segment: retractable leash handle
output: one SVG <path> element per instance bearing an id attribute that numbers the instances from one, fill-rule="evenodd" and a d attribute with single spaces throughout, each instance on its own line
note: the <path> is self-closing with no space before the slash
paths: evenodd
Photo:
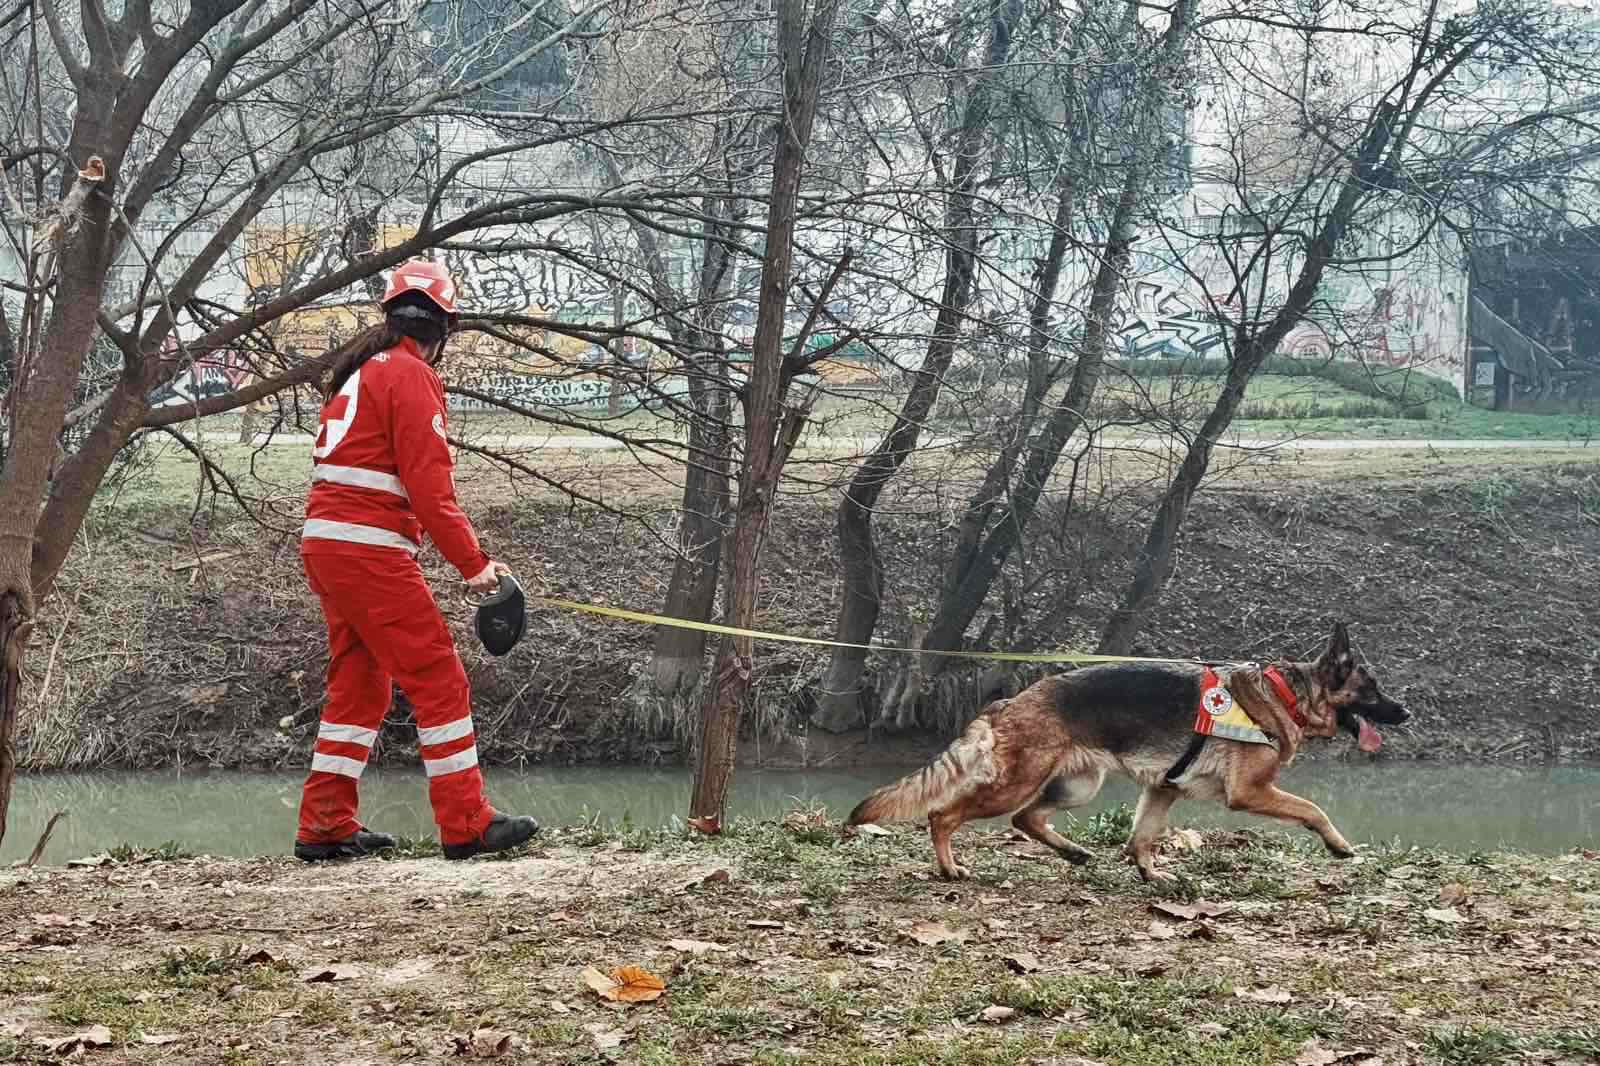
<path id="1" fill-rule="evenodd" d="M 526 624 L 526 599 L 520 584 L 510 574 L 501 574 L 496 590 L 483 599 L 475 602 L 469 598 L 468 603 L 475 607 L 475 629 L 480 642 L 490 654 L 498 657 L 506 654 L 521 640 Z"/>

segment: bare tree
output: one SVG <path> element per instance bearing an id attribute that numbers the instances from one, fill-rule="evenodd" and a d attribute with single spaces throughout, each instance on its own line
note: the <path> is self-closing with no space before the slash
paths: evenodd
<path id="1" fill-rule="evenodd" d="M 882 600 L 883 565 L 873 538 L 872 515 L 883 490 L 916 448 L 950 367 L 974 292 L 980 234 L 976 190 L 985 173 L 984 161 L 996 162 L 1001 151 L 992 114 L 1023 7 L 1021 0 L 991 0 L 985 13 L 988 26 L 987 43 L 963 105 L 962 116 L 947 154 L 929 131 L 926 146 L 933 171 L 946 179 L 943 237 L 946 246 L 944 279 L 934 325 L 920 366 L 890 430 L 856 470 L 836 515 L 843 593 L 834 640 L 860 646 L 872 640 Z M 867 653 L 861 647 L 834 648 L 824 680 L 815 721 L 820 727 L 836 731 L 854 726 L 860 719 L 859 684 Z M 908 96 L 917 73 L 908 73 L 901 78 Z M 947 79 L 951 92 L 959 92 L 959 81 Z"/>
<path id="2" fill-rule="evenodd" d="M 1221 392 L 1193 437 L 1134 558 L 1133 576 L 1100 637 L 1101 653 L 1126 654 L 1170 576 L 1176 546 L 1191 500 L 1202 484 L 1219 441 L 1240 408 L 1249 380 L 1301 323 L 1340 316 L 1324 297 L 1331 278 L 1410 258 L 1438 237 L 1469 246 L 1498 202 L 1527 199 L 1549 174 L 1529 161 L 1548 158 L 1551 138 L 1566 142 L 1566 166 L 1577 166 L 1600 149 L 1590 121 L 1600 103 L 1594 92 L 1600 69 L 1579 15 L 1538 3 L 1499 4 L 1455 13 L 1431 2 L 1416 8 L 1397 6 L 1380 25 L 1365 4 L 1324 3 L 1313 13 L 1266 17 L 1244 9 L 1208 27 L 1208 45 L 1225 65 L 1237 56 L 1242 34 L 1260 56 L 1275 35 L 1291 42 L 1278 53 L 1299 76 L 1272 80 L 1254 74 L 1237 83 L 1233 117 L 1246 120 L 1224 127 L 1221 182 L 1229 187 L 1229 226 L 1196 246 L 1191 233 L 1168 234 L 1175 260 L 1200 284 L 1224 341 L 1228 367 Z M 1368 66 L 1347 62 L 1358 42 L 1375 57 Z M 1402 220 L 1399 243 L 1392 238 L 1395 218 Z"/>
<path id="3" fill-rule="evenodd" d="M 98 488 L 121 450 L 135 435 L 243 406 L 319 377 L 321 360 L 276 351 L 259 353 L 250 383 L 181 405 L 155 407 L 151 395 L 198 363 L 228 352 L 279 319 L 330 300 L 371 298 L 363 282 L 431 247 L 483 247 L 483 234 L 512 227 L 534 229 L 586 211 L 649 211 L 662 220 L 697 217 L 698 188 L 608 187 L 574 178 L 564 146 L 620 124 L 681 121 L 685 111 L 671 102 L 617 119 L 588 116 L 562 85 L 525 76 L 544 57 L 572 52 L 575 42 L 636 25 L 627 3 L 598 0 L 569 11 L 534 4 L 493 29 L 431 47 L 413 25 L 419 10 L 385 2 L 348 6 L 296 0 L 224 0 L 175 9 L 138 0 L 113 13 L 93 0 L 72 16 L 43 0 L 7 21 L 8 48 L 24 61 L 0 77 L 0 206 L 5 258 L 18 268 L 5 287 L 0 349 L 8 355 L 4 465 L 0 475 L 0 709 L 0 833 L 8 800 L 23 653 L 39 599 L 50 591 Z M 265 218 L 307 218 L 307 239 L 330 216 L 336 230 L 375 211 L 409 216 L 403 232 L 331 258 L 298 284 L 242 310 L 214 285 L 247 230 Z M 84 361 L 100 336 L 122 357 L 121 373 L 101 393 L 78 400 Z M 476 147 L 443 155 L 435 134 L 445 124 L 481 135 Z M 528 182 L 526 168 L 568 174 L 568 182 Z M 68 455 L 57 443 L 68 425 L 86 428 Z M 596 332 L 553 320 L 538 325 L 592 337 Z"/>
<path id="4" fill-rule="evenodd" d="M 778 0 L 776 46 L 782 85 L 782 109 L 778 119 L 756 325 L 749 373 L 741 393 L 745 431 L 736 520 L 730 536 L 731 561 L 726 616 L 732 625 L 748 629 L 754 621 L 761 550 L 781 473 L 805 421 L 805 407 L 787 404 L 788 388 L 796 372 L 805 366 L 806 341 L 848 257 L 832 272 L 790 353 L 783 352 L 784 322 L 788 305 L 798 193 L 822 88 L 839 0 L 820 0 L 812 10 L 805 0 Z M 705 703 L 690 808 L 691 823 L 708 833 L 721 831 L 734 765 L 741 713 L 751 682 L 753 643 L 749 637 L 727 637 L 718 651 L 712 688 Z"/>

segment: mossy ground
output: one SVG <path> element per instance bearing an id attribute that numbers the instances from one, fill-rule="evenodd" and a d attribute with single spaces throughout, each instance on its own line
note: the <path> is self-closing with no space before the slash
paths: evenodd
<path id="1" fill-rule="evenodd" d="M 1175 882 L 1144 887 L 1116 849 L 1125 818 L 1065 827 L 1099 852 L 1098 863 L 1078 869 L 1002 832 L 963 831 L 957 849 L 977 876 L 956 885 L 931 879 L 927 838 L 915 830 L 846 839 L 819 814 L 797 813 L 781 823 L 739 823 L 723 837 L 585 826 L 550 833 L 540 846 L 505 860 L 450 864 L 420 848 L 391 859 L 309 868 L 278 857 L 243 862 L 133 856 L 94 869 L 8 871 L 0 881 L 0 1062 L 57 1061 L 49 1044 L 104 1025 L 110 1045 L 78 1052 L 100 1063 L 381 1063 L 478 1054 L 531 1063 L 1023 1063 L 1221 1066 L 1274 1063 L 1600 1062 L 1600 862 L 1580 852 L 1557 858 L 1373 848 L 1343 864 L 1276 830 L 1175 837 L 1163 859 Z M 626 1007 L 601 1000 L 579 974 L 637 964 L 666 981 L 658 1001 Z"/>

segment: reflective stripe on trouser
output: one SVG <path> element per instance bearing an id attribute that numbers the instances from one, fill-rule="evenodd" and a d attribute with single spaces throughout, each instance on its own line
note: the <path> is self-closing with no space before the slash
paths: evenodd
<path id="1" fill-rule="evenodd" d="M 446 624 L 413 558 L 383 549 L 355 549 L 343 546 L 337 554 L 303 554 L 308 581 L 321 602 L 329 633 L 328 696 L 301 802 L 298 839 L 312 844 L 345 839 L 357 829 L 358 780 L 391 701 L 391 681 L 398 683 L 413 707 L 435 820 L 443 844 L 466 843 L 478 838 L 494 813 L 484 796 L 471 720 L 469 685 Z"/>

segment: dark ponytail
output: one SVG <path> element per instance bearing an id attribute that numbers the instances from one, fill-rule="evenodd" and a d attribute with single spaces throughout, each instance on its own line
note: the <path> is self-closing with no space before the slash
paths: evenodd
<path id="1" fill-rule="evenodd" d="M 431 301 L 417 293 L 402 293 L 383 307 L 386 313 L 384 322 L 366 329 L 333 351 L 328 358 L 328 365 L 321 377 L 320 390 L 325 401 L 338 394 L 353 373 L 372 357 L 401 343 L 402 339 L 410 337 L 425 347 L 442 342 L 448 333 L 448 320 Z"/>

